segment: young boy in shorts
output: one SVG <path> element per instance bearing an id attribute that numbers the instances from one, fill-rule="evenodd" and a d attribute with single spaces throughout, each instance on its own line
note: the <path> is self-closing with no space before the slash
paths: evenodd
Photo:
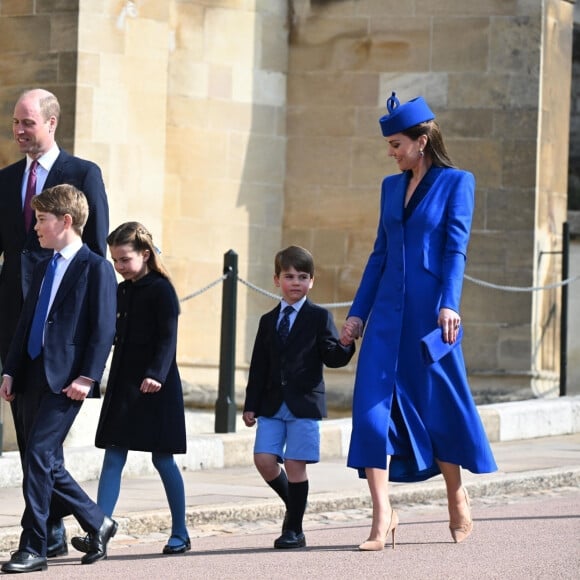
<path id="1" fill-rule="evenodd" d="M 354 341 L 341 342 L 331 315 L 327 310 L 313 303 L 306 297 L 314 282 L 314 265 L 312 255 L 305 249 L 295 245 L 276 253 L 274 282 L 281 292 L 281 303 L 261 317 L 252 355 L 243 414 L 244 425 L 251 427 L 257 423 L 254 451 L 254 462 L 259 472 L 271 488 L 280 496 L 286 507 L 282 535 L 274 541 L 274 548 L 300 548 L 306 545 L 302 524 L 307 502 L 309 485 L 306 465 L 320 461 L 320 421 L 326 414 L 325 387 L 323 377 L 323 365 L 333 368 L 346 366 L 355 352 Z"/>

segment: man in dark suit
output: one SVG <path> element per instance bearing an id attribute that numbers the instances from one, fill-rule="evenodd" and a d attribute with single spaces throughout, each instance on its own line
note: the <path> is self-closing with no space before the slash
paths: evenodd
<path id="1" fill-rule="evenodd" d="M 320 420 L 326 416 L 325 387 L 323 377 L 323 365 L 335 368 L 345 366 L 353 356 L 355 348 L 353 338 L 340 341 L 331 315 L 327 310 L 310 302 L 306 297 L 313 284 L 314 264 L 310 252 L 297 246 L 290 246 L 276 255 L 274 282 L 282 291 L 282 303 L 261 318 L 251 360 L 243 417 L 246 426 L 250 427 L 258 423 L 254 448 L 254 462 L 262 477 L 284 502 L 286 510 L 281 536 L 273 543 L 275 548 L 300 548 L 306 545 L 302 524 L 307 503 L 308 489 L 307 464 L 320 461 Z M 283 461 L 286 471 L 279 466 Z"/>
<path id="2" fill-rule="evenodd" d="M 34 230 L 35 218 L 26 196 L 27 190 L 36 195 L 45 188 L 64 183 L 73 185 L 85 193 L 91 214 L 83 231 L 83 240 L 93 251 L 102 256 L 106 256 L 106 239 L 109 227 L 109 209 L 101 171 L 96 164 L 73 156 L 59 149 L 54 137 L 60 116 L 60 108 L 57 98 L 51 93 L 42 89 L 34 89 L 22 93 L 15 106 L 13 116 L 13 135 L 21 153 L 25 154 L 24 158 L 0 171 L 0 254 L 3 259 L 0 275 L 0 359 L 4 364 L 30 282 L 35 264 L 52 253 L 41 247 Z M 68 552 L 64 528 L 58 508 L 54 507 L 49 528 L 48 557 L 63 555 Z M 13 414 L 18 447 L 22 458 L 25 451 L 23 443 L 22 428 L 17 419 L 17 400 L 11 405 Z M 31 212 L 27 221 L 27 211 Z"/>
<path id="3" fill-rule="evenodd" d="M 105 515 L 95 502 L 90 499 L 64 467 L 62 445 L 86 396 L 100 396 L 99 383 L 113 342 L 116 314 L 116 280 L 112 265 L 82 243 L 81 234 L 88 215 L 88 204 L 82 192 L 72 185 L 59 185 L 44 191 L 32 200 L 37 220 L 35 227 L 41 246 L 53 251 L 53 255 L 37 264 L 9 352 L 4 365 L 0 396 L 7 401 L 18 400 L 18 419 L 23 428 L 24 445 L 23 476 L 23 493 L 25 504 L 19 548 L 1 568 L 3 572 L 12 573 L 46 570 L 47 538 L 47 522 L 51 497 L 56 494 L 67 513 L 72 513 L 89 536 L 89 549 L 80 562 L 90 564 L 107 557 L 107 543 L 117 530 L 117 524 Z"/>

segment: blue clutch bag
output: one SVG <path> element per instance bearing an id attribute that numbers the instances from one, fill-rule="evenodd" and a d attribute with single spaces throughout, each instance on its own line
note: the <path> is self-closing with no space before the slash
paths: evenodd
<path id="1" fill-rule="evenodd" d="M 463 327 L 460 325 L 456 341 L 452 344 L 444 342 L 442 336 L 442 329 L 438 327 L 421 339 L 421 350 L 424 363 L 428 365 L 432 364 L 438 361 L 450 352 L 461 343 L 463 332 Z"/>

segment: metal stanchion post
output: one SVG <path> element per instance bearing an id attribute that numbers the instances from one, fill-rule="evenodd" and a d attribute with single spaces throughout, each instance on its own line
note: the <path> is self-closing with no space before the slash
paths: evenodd
<path id="1" fill-rule="evenodd" d="M 567 390 L 567 353 L 568 313 L 568 284 L 563 284 L 561 290 L 561 313 L 560 336 L 560 375 L 559 396 L 566 396 Z M 565 281 L 569 278 L 569 255 L 570 235 L 568 222 L 563 222 L 562 245 L 562 280 Z"/>
<path id="2" fill-rule="evenodd" d="M 221 433 L 236 432 L 235 377 L 236 314 L 238 265 L 238 256 L 232 249 L 224 254 L 224 272 L 227 276 L 223 284 L 222 299 L 219 382 L 218 387 L 218 397 L 215 408 L 215 433 Z"/>

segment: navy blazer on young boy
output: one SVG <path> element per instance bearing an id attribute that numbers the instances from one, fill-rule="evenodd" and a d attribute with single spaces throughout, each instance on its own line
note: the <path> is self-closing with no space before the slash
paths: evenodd
<path id="1" fill-rule="evenodd" d="M 53 392 L 58 393 L 80 375 L 100 381 L 114 338 L 116 314 L 116 278 L 111 264 L 83 245 L 72 260 L 61 282 L 47 317 L 45 328 L 43 354 L 44 368 L 49 386 Z M 3 373 L 14 377 L 14 392 L 18 393 L 24 386 L 19 379 L 27 361 L 27 340 L 44 275 L 51 258 L 37 264 L 33 275 L 29 296 L 25 301 L 16 332 L 3 369 Z M 100 393 L 97 383 L 90 396 L 99 397 Z"/>
<path id="2" fill-rule="evenodd" d="M 282 343 L 277 331 L 277 325 L 280 313 L 280 304 L 261 317 L 252 355 L 249 374 L 244 411 L 253 411 L 256 416 L 273 416 L 284 401 L 295 417 L 318 419 L 326 416 L 325 384 L 323 377 L 323 366 L 334 368 L 343 367 L 349 362 L 355 351 L 354 343 L 348 346 L 342 345 L 339 341 L 338 333 L 330 313 L 324 308 L 314 304 L 307 299 L 299 310 L 286 342 Z"/>

